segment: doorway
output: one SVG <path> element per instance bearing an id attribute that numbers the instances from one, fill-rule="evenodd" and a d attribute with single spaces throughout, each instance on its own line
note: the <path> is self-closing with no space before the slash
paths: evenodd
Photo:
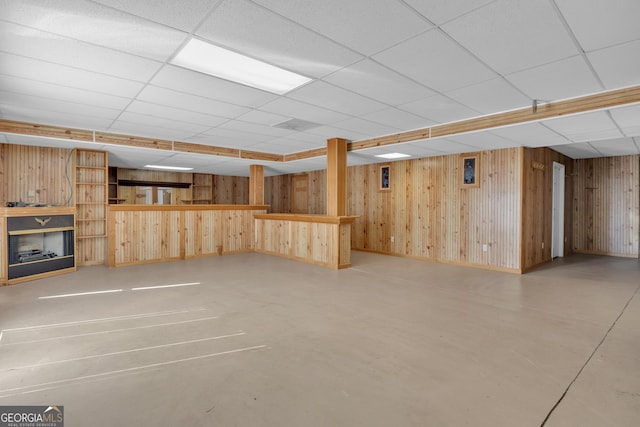
<path id="1" fill-rule="evenodd" d="M 565 192 L 565 165 L 553 161 L 553 185 L 552 208 L 552 258 L 563 257 L 564 253 L 564 224 Z"/>

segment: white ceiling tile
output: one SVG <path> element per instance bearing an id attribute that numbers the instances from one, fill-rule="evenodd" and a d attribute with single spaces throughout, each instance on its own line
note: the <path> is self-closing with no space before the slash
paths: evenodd
<path id="1" fill-rule="evenodd" d="M 417 83 L 382 66 L 371 60 L 367 59 L 339 71 L 323 79 L 330 83 L 387 104 L 392 105 L 396 105 L 410 102 L 422 98 L 434 95 L 434 92 Z"/>
<path id="2" fill-rule="evenodd" d="M 446 91 L 455 89 L 496 77 L 497 75 L 459 46 L 437 30 L 433 30 L 419 36 L 406 41 L 374 56 L 375 60 L 398 72 L 407 76 L 437 91 Z"/>
<path id="3" fill-rule="evenodd" d="M 587 55 L 589 60 L 607 89 L 613 89 L 640 84 L 640 40 L 593 52 Z"/>
<path id="4" fill-rule="evenodd" d="M 618 138 L 623 136 L 615 124 L 606 112 L 602 111 L 599 112 L 589 113 L 558 118 L 545 121 L 544 125 L 563 135 L 570 140 L 574 142 L 580 142 L 595 141 L 601 139 L 607 139 Z"/>
<path id="5" fill-rule="evenodd" d="M 122 0 L 93 0 L 99 3 L 166 25 L 189 32 L 195 28 L 215 3 L 210 0 L 191 0 L 178 2 L 171 0 L 138 1 Z"/>
<path id="6" fill-rule="evenodd" d="M 480 132 L 475 132 L 453 135 L 447 138 L 452 141 L 461 143 L 471 147 L 474 147 L 480 150 L 486 150 L 515 147 L 522 144 L 501 137 L 488 131 L 484 131 Z"/>
<path id="7" fill-rule="evenodd" d="M 117 133 L 136 132 L 133 134 L 137 136 L 168 139 L 175 139 L 180 140 L 208 130 L 211 126 L 206 126 L 158 117 L 151 116 L 130 112 L 124 112 L 118 118 L 111 127 L 110 130 Z"/>
<path id="8" fill-rule="evenodd" d="M 353 118 L 338 122 L 333 125 L 337 128 L 355 132 L 372 137 L 398 133 L 398 129 L 396 128 L 357 118 Z"/>
<path id="9" fill-rule="evenodd" d="M 598 92 L 603 89 L 583 57 L 578 55 L 573 57 L 514 73 L 506 76 L 508 80 L 532 99 L 551 101 L 575 97 Z"/>
<path id="10" fill-rule="evenodd" d="M 617 125 L 622 129 L 626 136 L 640 136 L 640 104 L 630 106 L 617 108 L 610 110 L 612 116 Z"/>
<path id="11" fill-rule="evenodd" d="M 260 135 L 258 134 L 216 127 L 208 130 L 201 135 L 198 135 L 188 139 L 187 141 L 208 145 L 235 148 L 246 148 L 256 144 L 262 142 L 272 139 L 274 137 Z"/>
<path id="12" fill-rule="evenodd" d="M 530 123 L 525 125 L 510 126 L 491 130 L 490 133 L 501 137 L 512 142 L 512 146 L 539 147 L 559 145 L 571 142 L 567 139 L 539 123 Z"/>
<path id="13" fill-rule="evenodd" d="M 182 68 L 170 65 L 166 65 L 157 73 L 151 81 L 152 85 L 158 86 L 181 92 L 188 93 L 242 106 L 255 107 L 277 98 L 277 95 L 260 90 L 196 72 Z"/>
<path id="14" fill-rule="evenodd" d="M 234 118 L 249 111 L 248 108 L 199 96 L 184 93 L 153 86 L 147 86 L 137 97 L 138 100 L 169 106 L 190 111 L 200 112 L 211 115 L 230 118 Z"/>
<path id="15" fill-rule="evenodd" d="M 585 2 L 584 0 L 555 0 L 558 6 L 582 47 L 587 52 L 630 41 L 640 39 L 640 27 L 637 22 L 640 15 L 640 2 L 633 0 L 614 0 Z"/>
<path id="16" fill-rule="evenodd" d="M 499 0 L 448 23 L 441 27 L 452 37 L 501 74 L 506 74 L 562 59 L 580 53 L 548 1 L 514 0 Z"/>
<path id="17" fill-rule="evenodd" d="M 116 112 L 112 112 L 114 117 L 107 118 L 103 117 L 94 117 L 77 113 L 73 114 L 63 111 L 52 109 L 48 110 L 39 108 L 33 104 L 21 105 L 12 105 L 4 104 L 2 99 L 0 102 L 0 117 L 12 120 L 45 124 L 70 127 L 74 128 L 96 130 L 107 130 L 115 117 Z"/>
<path id="18" fill-rule="evenodd" d="M 186 33 L 150 22 L 95 3 L 82 0 L 65 0 L 64 2 L 52 0 L 23 0 L 18 2 L 6 0 L 0 0 L 0 7 L 3 11 L 2 17 L 7 21 L 70 38 L 148 58 L 164 61 L 169 58 L 185 40 Z M 96 29 L 108 29 L 108 31 L 96 31 Z"/>
<path id="19" fill-rule="evenodd" d="M 80 89 L 117 96 L 128 97 L 133 97 L 142 89 L 143 84 L 129 80 L 105 75 L 100 73 L 92 72 L 15 55 L 0 52 L 0 74 L 4 74 L 67 87 Z"/>
<path id="20" fill-rule="evenodd" d="M 427 119 L 405 111 L 395 108 L 388 108 L 383 110 L 378 111 L 362 116 L 363 119 L 371 121 L 395 128 L 402 131 L 414 130 L 432 126 L 437 123 Z"/>
<path id="21" fill-rule="evenodd" d="M 530 105 L 531 101 L 502 78 L 497 78 L 445 93 L 446 95 L 464 105 L 484 114 L 490 114 L 525 107 Z"/>
<path id="22" fill-rule="evenodd" d="M 80 117 L 86 116 L 98 118 L 113 119 L 118 115 L 119 110 L 106 108 L 59 100 L 43 98 L 36 96 L 0 91 L 0 103 L 3 105 L 11 105 L 47 111 L 63 113 L 71 115 L 77 115 Z"/>
<path id="23" fill-rule="evenodd" d="M 436 156 L 444 154 L 442 147 L 439 147 L 433 144 L 437 140 L 421 140 L 409 143 L 399 144 L 389 148 L 396 152 L 410 155 L 414 158 L 429 157 Z M 454 145 L 460 146 L 463 144 L 458 144 L 451 142 L 447 147 L 447 152 L 452 149 Z M 468 152 L 469 147 L 466 148 Z M 457 152 L 456 150 L 451 152 Z"/>
<path id="24" fill-rule="evenodd" d="M 59 85 L 10 76 L 0 74 L 0 91 L 11 92 L 15 94 L 20 94 L 29 95 L 45 99 L 58 100 L 90 105 L 112 109 L 123 109 L 129 102 L 128 98 L 109 95 L 80 89 L 65 87 Z"/>
<path id="25" fill-rule="evenodd" d="M 317 148 L 326 146 L 325 141 L 321 139 L 316 136 L 317 142 L 313 143 L 306 141 L 305 139 L 299 138 L 300 133 L 296 133 L 287 137 L 271 139 L 268 143 L 271 144 L 277 144 L 282 147 L 288 147 L 288 151 L 285 153 L 291 153 L 309 150 Z"/>
<path id="26" fill-rule="evenodd" d="M 28 57 L 81 69 L 105 74 L 146 83 L 160 67 L 161 63 L 105 48 L 25 27 L 12 24 L 0 20 L 0 51 Z"/>
<path id="27" fill-rule="evenodd" d="M 450 154 L 455 153 L 461 153 L 473 151 L 477 149 L 473 146 L 455 141 L 449 138 L 436 138 L 432 139 L 423 140 L 420 144 L 426 148 L 432 150 L 440 152 L 441 154 L 448 153 Z"/>
<path id="28" fill-rule="evenodd" d="M 295 133 L 292 130 L 250 123 L 238 120 L 231 120 L 217 127 L 219 128 L 235 130 L 257 134 L 269 139 L 277 137 L 283 137 Z"/>
<path id="29" fill-rule="evenodd" d="M 223 2 L 198 30 L 196 35 L 219 45 L 292 71 L 311 77 L 322 77 L 362 58 L 362 56 L 305 28 L 290 20 L 273 13 L 254 3 L 243 0 L 228 0 Z"/>
<path id="30" fill-rule="evenodd" d="M 448 0 L 432 0 L 428 1 L 420 0 L 404 0 L 410 5 L 423 15 L 436 24 L 440 25 L 452 19 L 492 2 L 493 0 L 458 0 L 454 1 Z"/>
<path id="31" fill-rule="evenodd" d="M 238 117 L 238 121 L 239 120 L 246 122 L 268 126 L 273 126 L 280 123 L 284 122 L 290 119 L 290 117 L 258 110 L 252 110 L 247 113 L 242 115 Z"/>
<path id="32" fill-rule="evenodd" d="M 621 139 L 616 139 L 601 141 L 595 141 L 589 144 L 603 155 L 607 156 L 640 155 L 640 149 L 633 138 L 623 138 Z"/>
<path id="33" fill-rule="evenodd" d="M 316 81 L 306 85 L 287 94 L 288 98 L 347 114 L 354 115 L 358 115 L 365 114 L 386 108 L 387 106 L 376 101 L 361 96 L 349 91 L 342 89 L 321 81 Z"/>
<path id="34" fill-rule="evenodd" d="M 361 133 L 332 126 L 321 126 L 323 127 L 314 128 L 307 131 L 307 133 L 316 135 L 321 138 L 325 140 L 333 138 L 342 138 L 346 139 L 350 141 L 355 141 L 369 138 L 369 135 Z"/>
<path id="35" fill-rule="evenodd" d="M 479 113 L 455 101 L 442 95 L 435 96 L 399 106 L 400 109 L 429 119 L 438 123 L 445 123 L 469 118 L 477 116 Z"/>
<path id="36" fill-rule="evenodd" d="M 281 97 L 260 107 L 260 110 L 282 115 L 293 118 L 296 118 L 312 122 L 325 124 L 347 119 L 349 116 L 341 113 L 290 99 Z"/>
<path id="37" fill-rule="evenodd" d="M 601 157 L 601 154 L 588 143 L 573 143 L 575 144 L 561 145 L 555 145 L 552 149 L 573 159 L 581 159 L 588 158 Z"/>
<path id="38" fill-rule="evenodd" d="M 321 2 L 310 0 L 300 0 L 293 2 L 286 2 L 275 0 L 255 0 L 256 2 L 324 35 L 340 43 L 366 55 L 370 55 L 426 30 L 433 26 L 421 18 L 408 8 L 396 2 L 361 0 L 325 0 Z"/>
<path id="39" fill-rule="evenodd" d="M 189 111 L 176 108 L 169 106 L 156 104 L 140 101 L 134 101 L 127 107 L 126 111 L 164 119 L 196 124 L 207 127 L 207 128 L 217 126 L 229 120 L 229 119 L 221 117 L 193 111 Z"/>

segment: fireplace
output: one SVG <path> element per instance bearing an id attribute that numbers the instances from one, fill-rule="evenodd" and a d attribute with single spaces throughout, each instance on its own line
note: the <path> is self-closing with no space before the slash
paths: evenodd
<path id="1" fill-rule="evenodd" d="M 74 215 L 39 215 L 37 216 L 19 216 L 7 218 L 8 279 L 13 279 L 75 267 L 74 252 Z"/>

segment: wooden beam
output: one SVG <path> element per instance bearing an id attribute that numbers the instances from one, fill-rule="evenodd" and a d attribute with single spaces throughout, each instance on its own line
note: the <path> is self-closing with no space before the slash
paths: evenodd
<path id="1" fill-rule="evenodd" d="M 339 138 L 332 138 L 327 141 L 327 206 L 326 211 L 328 216 L 346 216 L 346 201 L 347 197 L 346 184 L 347 158 L 347 140 Z"/>
<path id="2" fill-rule="evenodd" d="M 254 205 L 264 205 L 264 165 L 250 165 L 250 171 L 249 194 L 249 204 Z"/>
<path id="3" fill-rule="evenodd" d="M 351 151 L 446 136 L 538 121 L 640 103 L 640 86 L 629 87 L 561 101 L 538 104 L 535 112 L 531 107 L 464 120 L 380 137 L 357 141 L 348 145 L 347 150 Z M 236 149 L 183 142 L 156 139 L 94 131 L 22 122 L 0 119 L 0 132 L 38 136 L 136 147 L 205 154 L 259 160 L 284 162 L 300 160 L 327 155 L 326 147 L 283 155 L 248 151 Z"/>

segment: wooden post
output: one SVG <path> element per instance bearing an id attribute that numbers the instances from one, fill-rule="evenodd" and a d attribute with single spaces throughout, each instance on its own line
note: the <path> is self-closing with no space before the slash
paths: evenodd
<path id="1" fill-rule="evenodd" d="M 250 165 L 250 171 L 249 194 L 249 205 L 264 205 L 264 165 Z"/>
<path id="2" fill-rule="evenodd" d="M 327 212 L 327 216 L 346 216 L 346 201 L 347 197 L 346 184 L 347 160 L 347 140 L 340 138 L 332 138 L 327 141 L 327 192 L 326 196 Z"/>

